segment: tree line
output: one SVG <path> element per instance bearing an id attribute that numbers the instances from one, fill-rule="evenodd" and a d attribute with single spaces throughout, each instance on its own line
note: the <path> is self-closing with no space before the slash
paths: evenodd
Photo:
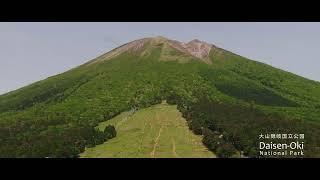
<path id="1" fill-rule="evenodd" d="M 96 145 L 101 144 L 116 136 L 116 129 L 112 126 L 107 126 L 103 132 L 98 130 L 94 127 L 89 125 L 80 125 L 67 123 L 53 124 L 49 125 L 39 119 L 33 121 L 31 120 L 22 119 L 15 121 L 15 124 L 0 125 L 0 156 L 3 157 L 44 157 L 50 157 L 54 158 L 61 157 L 65 157 L 69 158 L 78 157 L 80 153 L 84 152 L 85 147 L 92 147 Z M 35 121 L 42 122 L 37 124 Z"/>

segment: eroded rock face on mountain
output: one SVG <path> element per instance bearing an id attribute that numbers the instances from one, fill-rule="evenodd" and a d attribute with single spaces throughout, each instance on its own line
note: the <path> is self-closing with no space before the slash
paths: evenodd
<path id="1" fill-rule="evenodd" d="M 184 44 L 184 46 L 190 54 L 197 57 L 201 59 L 204 59 L 208 57 L 211 49 L 214 46 L 205 42 L 203 42 L 199 40 L 195 39 L 186 44 Z"/>
<path id="2" fill-rule="evenodd" d="M 114 49 L 107 53 L 99 57 L 94 61 L 93 62 L 110 59 L 125 52 L 137 52 L 142 49 L 148 42 L 150 46 L 160 46 L 165 45 L 173 48 L 187 55 L 190 55 L 190 57 L 194 57 L 206 63 L 210 64 L 212 63 L 209 57 L 210 52 L 215 46 L 206 42 L 195 39 L 187 43 L 180 42 L 175 40 L 171 40 L 161 36 L 156 36 L 158 37 L 149 38 L 145 38 L 133 41 Z M 164 58 L 168 58 L 169 61 L 171 59 L 170 58 L 165 52 Z M 144 54 L 149 54 L 145 52 L 144 50 Z"/>
<path id="3" fill-rule="evenodd" d="M 204 62 L 210 64 L 212 63 L 210 59 L 209 58 L 209 54 L 211 50 L 214 46 L 211 44 L 195 39 L 187 43 L 185 43 L 173 40 L 168 40 L 168 44 L 172 47 L 183 53 L 188 54 L 199 59 Z"/>

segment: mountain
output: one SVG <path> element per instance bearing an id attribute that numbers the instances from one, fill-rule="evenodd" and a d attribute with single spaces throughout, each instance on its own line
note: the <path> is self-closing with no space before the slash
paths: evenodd
<path id="1" fill-rule="evenodd" d="M 259 134 L 265 133 L 292 134 L 296 133 L 305 135 L 305 157 L 319 157 L 320 117 L 320 83 L 293 74 L 256 61 L 251 60 L 218 47 L 214 45 L 197 39 L 184 43 L 159 36 L 132 41 L 68 71 L 0 96 L 0 157 L 75 157 L 84 151 L 86 147 L 92 147 L 108 140 L 103 132 L 95 128 L 99 123 L 112 119 L 121 113 L 134 109 L 143 109 L 159 103 L 166 99 L 169 104 L 175 104 L 188 123 L 190 129 L 196 134 L 203 136 L 203 144 L 219 156 L 224 157 L 231 156 L 230 152 L 239 151 L 250 157 L 260 157 L 257 145 Z"/>

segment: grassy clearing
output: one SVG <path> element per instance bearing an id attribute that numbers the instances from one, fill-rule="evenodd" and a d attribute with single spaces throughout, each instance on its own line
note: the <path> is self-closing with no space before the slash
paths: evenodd
<path id="1" fill-rule="evenodd" d="M 85 152 L 81 154 L 81 157 L 90 158 L 110 157 L 111 158 L 172 158 L 179 157 L 183 158 L 202 157 L 215 157 L 215 155 L 204 147 L 201 141 L 202 137 L 193 134 L 188 128 L 186 121 L 182 117 L 180 112 L 176 108 L 176 106 L 163 103 L 148 108 L 142 109 L 130 116 L 128 112 L 125 112 L 110 120 L 99 124 L 98 128 L 102 130 L 108 125 L 115 125 L 117 132 L 117 137 L 105 143 L 92 148 L 87 148 Z"/>

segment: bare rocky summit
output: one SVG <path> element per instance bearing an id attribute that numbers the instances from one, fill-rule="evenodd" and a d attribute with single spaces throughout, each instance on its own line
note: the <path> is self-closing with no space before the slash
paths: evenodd
<path id="1" fill-rule="evenodd" d="M 121 46 L 114 49 L 92 61 L 92 63 L 103 60 L 107 60 L 109 59 L 125 52 L 137 52 L 142 49 L 147 44 L 149 44 L 153 46 L 157 46 L 165 44 L 183 53 L 194 57 L 201 60 L 206 63 L 211 64 L 211 62 L 209 58 L 209 54 L 211 50 L 217 48 L 214 45 L 206 42 L 195 39 L 187 43 L 182 42 L 165 38 L 166 37 L 159 36 L 155 36 L 157 37 L 152 37 L 140 39 L 127 43 Z"/>
<path id="2" fill-rule="evenodd" d="M 196 40 L 193 40 L 184 45 L 188 52 L 193 55 L 201 59 L 206 58 L 208 57 L 211 50 L 213 46 L 212 44 L 209 44 L 205 42 L 194 39 Z"/>

